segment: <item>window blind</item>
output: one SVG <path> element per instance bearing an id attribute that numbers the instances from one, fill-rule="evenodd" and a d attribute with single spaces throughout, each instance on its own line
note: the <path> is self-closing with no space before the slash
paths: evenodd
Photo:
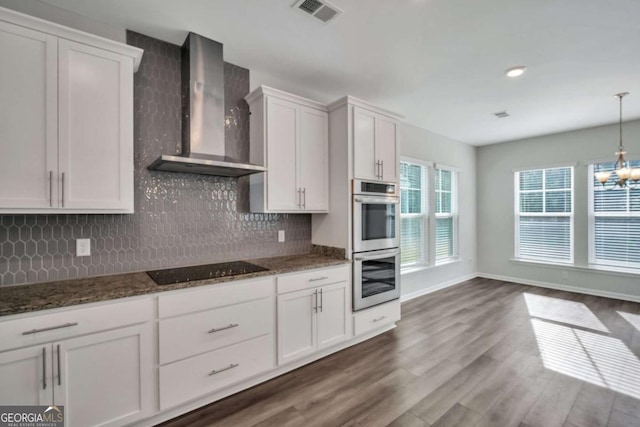
<path id="1" fill-rule="evenodd" d="M 613 171 L 615 163 L 600 163 L 590 166 L 591 186 L 590 221 L 590 263 L 605 266 L 632 268 L 640 268 L 640 188 L 632 189 L 633 188 L 606 190 L 596 181 L 593 173 L 603 171 Z M 640 161 L 630 161 L 631 167 L 640 167 Z M 616 179 L 614 172 L 611 179 Z"/>
<path id="2" fill-rule="evenodd" d="M 443 261 L 456 256 L 457 209 L 456 208 L 457 197 L 456 172 L 444 169 L 435 169 L 435 215 L 436 219 L 435 228 L 435 259 L 436 263 Z"/>
<path id="3" fill-rule="evenodd" d="M 428 166 L 419 164 L 406 162 L 400 162 L 401 215 L 400 233 L 401 259 L 401 265 L 408 265 L 420 263 L 427 261 L 428 223 L 428 206 L 427 202 L 428 188 Z"/>
<path id="4" fill-rule="evenodd" d="M 556 262 L 573 262 L 573 167 L 568 167 L 541 169 L 516 172 L 516 258 Z"/>

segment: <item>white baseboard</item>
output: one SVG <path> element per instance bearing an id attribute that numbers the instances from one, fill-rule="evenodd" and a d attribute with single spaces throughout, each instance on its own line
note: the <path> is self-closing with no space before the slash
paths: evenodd
<path id="1" fill-rule="evenodd" d="M 445 288 L 453 286 L 472 279 L 477 277 L 480 275 L 477 273 L 473 273 L 466 276 L 459 277 L 445 282 L 440 283 L 428 288 L 418 290 L 404 295 L 401 295 L 400 300 L 402 302 L 408 301 L 431 293 Z"/>
<path id="2" fill-rule="evenodd" d="M 477 273 L 477 277 L 503 281 L 515 283 L 552 289 L 570 292 L 597 296 L 634 302 L 640 302 L 640 297 L 632 295 L 585 288 L 546 282 L 537 281 L 519 278 L 483 273 Z"/>

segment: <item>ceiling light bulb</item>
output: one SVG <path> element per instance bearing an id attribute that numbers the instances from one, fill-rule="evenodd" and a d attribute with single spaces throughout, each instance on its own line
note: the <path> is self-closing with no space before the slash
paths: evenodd
<path id="1" fill-rule="evenodd" d="M 599 172 L 595 173 L 596 179 L 597 179 L 599 183 L 604 184 L 607 182 L 611 175 L 611 172 L 607 171 L 602 171 L 604 172 Z"/>
<path id="2" fill-rule="evenodd" d="M 514 78 L 523 75 L 526 70 L 526 66 L 516 66 L 506 70 L 505 73 L 508 77 Z"/>

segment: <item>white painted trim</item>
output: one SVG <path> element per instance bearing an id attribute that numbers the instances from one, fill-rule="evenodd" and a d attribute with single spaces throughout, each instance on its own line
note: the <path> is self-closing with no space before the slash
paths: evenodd
<path id="1" fill-rule="evenodd" d="M 579 163 L 577 162 L 567 162 L 552 164 L 541 166 L 525 166 L 512 169 L 512 172 L 517 172 L 528 171 L 548 169 L 554 169 L 568 167 L 573 167 L 573 168 L 577 167 Z"/>
<path id="2" fill-rule="evenodd" d="M 434 292 L 443 289 L 460 284 L 467 281 L 472 279 L 478 277 L 478 273 L 473 273 L 471 274 L 443 282 L 434 286 L 416 291 L 405 295 L 401 295 L 400 300 L 401 302 L 405 302 Z"/>
<path id="3" fill-rule="evenodd" d="M 0 20 L 52 35 L 61 38 L 86 44 L 91 46 L 133 58 L 134 64 L 134 73 L 138 70 L 141 60 L 143 54 L 143 50 L 133 46 L 128 45 L 61 25 L 8 9 L 0 7 Z"/>
<path id="4" fill-rule="evenodd" d="M 446 170 L 449 171 L 457 173 L 460 173 L 461 169 L 459 167 L 451 166 L 436 162 L 434 162 L 434 169 Z"/>
<path id="5" fill-rule="evenodd" d="M 261 96 L 272 96 L 304 106 L 313 109 L 327 112 L 327 107 L 322 103 L 287 92 L 263 85 L 260 85 L 245 97 L 248 104 L 251 104 Z"/>
<path id="6" fill-rule="evenodd" d="M 350 95 L 347 95 L 327 105 L 328 111 L 332 111 L 337 109 L 347 104 L 365 109 L 369 111 L 384 115 L 396 120 L 400 120 L 404 118 L 404 116 L 386 109 L 381 108 L 361 99 L 355 97 Z"/>
<path id="7" fill-rule="evenodd" d="M 434 163 L 431 161 L 416 158 L 403 156 L 400 156 L 400 162 L 410 163 L 417 164 L 428 167 L 433 167 Z"/>
<path id="8" fill-rule="evenodd" d="M 625 294 L 614 292 L 610 292 L 591 289 L 558 284 L 554 283 L 537 281 L 519 278 L 483 273 L 477 273 L 477 277 L 489 279 L 498 280 L 520 284 L 540 287 L 557 290 L 596 296 L 615 299 L 636 302 L 640 302 L 640 296 Z"/>
<path id="9" fill-rule="evenodd" d="M 636 280 L 640 275 L 640 270 L 634 270 L 629 268 L 619 267 L 612 267 L 602 266 L 594 264 L 590 264 L 587 266 L 578 265 L 571 263 L 566 264 L 546 261 L 511 258 L 509 262 L 525 264 L 535 266 L 546 267 L 566 270 L 581 271 L 587 273 L 597 274 L 618 276 L 635 278 Z"/>

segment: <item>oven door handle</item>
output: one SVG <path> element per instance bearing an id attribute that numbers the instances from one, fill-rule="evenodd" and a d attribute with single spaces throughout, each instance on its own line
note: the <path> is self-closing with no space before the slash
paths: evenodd
<path id="1" fill-rule="evenodd" d="M 374 260 L 378 259 L 387 258 L 390 256 L 396 256 L 400 255 L 400 249 L 392 249 L 394 250 L 377 251 L 371 255 L 356 255 L 354 258 L 355 261 L 363 261 Z"/>
<path id="2" fill-rule="evenodd" d="M 365 197 L 355 197 L 355 202 L 360 203 L 366 203 L 389 204 L 399 204 L 400 202 L 398 198 L 393 197 L 387 198 Z"/>

